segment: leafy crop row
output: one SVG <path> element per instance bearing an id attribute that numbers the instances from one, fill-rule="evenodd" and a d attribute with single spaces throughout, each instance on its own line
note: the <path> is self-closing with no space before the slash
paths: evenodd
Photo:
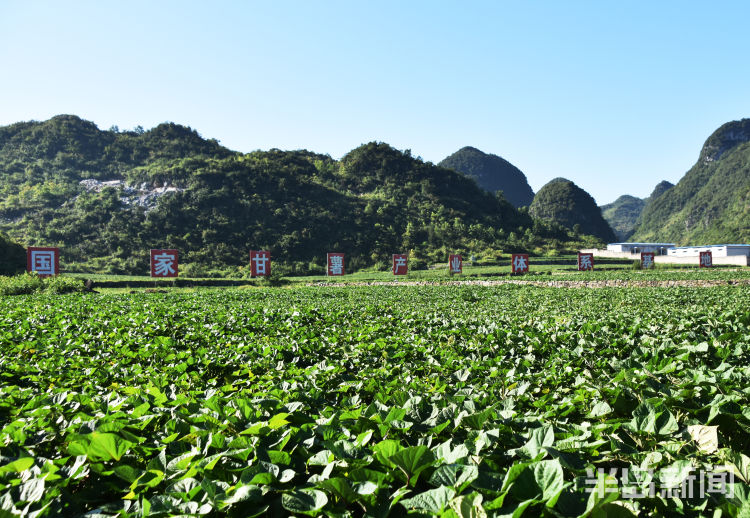
<path id="1" fill-rule="evenodd" d="M 568 290 L 510 286 L 488 288 L 452 286 L 297 289 L 158 294 L 34 296 L 0 300 L 0 516 L 191 516 L 316 515 L 339 516 L 551 516 L 714 515 L 738 516 L 750 510 L 750 414 L 748 407 L 750 335 L 749 291 L 738 287 L 710 288 Z M 718 465 L 732 473 L 731 493 L 714 492 L 683 499 L 660 493 L 627 499 L 619 473 L 645 469 L 659 488 L 679 486 L 693 470 L 715 470 Z M 590 478 L 600 468 L 615 477 Z"/>

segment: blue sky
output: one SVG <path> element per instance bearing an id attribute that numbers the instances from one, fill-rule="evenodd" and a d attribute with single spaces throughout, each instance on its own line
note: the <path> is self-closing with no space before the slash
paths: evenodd
<path id="1" fill-rule="evenodd" d="M 436 163 L 466 144 L 500 155 L 522 169 L 535 191 L 555 176 L 567 177 L 590 192 L 601 205 L 624 193 L 645 197 L 662 178 L 676 183 L 695 162 L 703 142 L 722 123 L 750 116 L 750 40 L 746 37 L 750 6 L 747 2 L 442 1 L 196 2 L 185 1 L 67 2 L 6 0 L 0 3 L 0 125 L 70 113 L 95 122 L 101 129 L 151 127 L 165 120 L 187 125 L 235 150 L 246 152 L 258 149 L 308 149 L 338 158 L 360 144 L 377 139 Z"/>

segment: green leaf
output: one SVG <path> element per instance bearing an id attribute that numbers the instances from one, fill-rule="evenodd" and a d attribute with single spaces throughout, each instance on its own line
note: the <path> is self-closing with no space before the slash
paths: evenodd
<path id="1" fill-rule="evenodd" d="M 558 460 L 554 460 L 542 461 L 535 464 L 532 468 L 535 480 L 542 492 L 542 500 L 548 502 L 548 506 L 552 506 L 564 488 L 564 478 L 562 466 Z"/>
<path id="2" fill-rule="evenodd" d="M 77 456 L 79 449 L 73 445 L 85 445 L 85 454 L 91 461 L 100 461 L 119 460 L 135 444 L 126 440 L 115 434 L 109 433 L 102 433 L 94 431 L 90 434 L 79 436 L 79 440 L 73 442 L 67 450 Z"/>
<path id="3" fill-rule="evenodd" d="M 592 418 L 599 417 L 609 414 L 614 410 L 610 406 L 606 401 L 598 401 L 591 409 L 586 417 Z"/>
<path id="4" fill-rule="evenodd" d="M 371 439 L 374 433 L 373 430 L 367 430 L 367 431 L 360 433 L 357 437 L 356 441 L 356 445 L 361 447 L 366 445 Z"/>
<path id="5" fill-rule="evenodd" d="M 382 465 L 394 467 L 394 464 L 388 459 L 403 448 L 397 440 L 384 440 L 371 447 L 375 455 L 375 457 Z"/>
<path id="6" fill-rule="evenodd" d="M 500 491 L 504 493 L 509 490 L 522 473 L 528 469 L 526 468 L 533 463 L 527 462 L 515 462 L 509 469 L 504 477 L 502 486 Z"/>
<path id="7" fill-rule="evenodd" d="M 679 427 L 673 415 L 667 410 L 657 410 L 651 402 L 644 402 L 637 407 L 633 412 L 633 418 L 629 424 L 631 429 L 637 432 L 658 435 L 668 435 L 677 431 Z"/>
<path id="8" fill-rule="evenodd" d="M 365 496 L 373 494 L 378 490 L 378 484 L 370 481 L 365 481 L 354 485 L 354 489 L 357 493 L 357 494 Z"/>
<path id="9" fill-rule="evenodd" d="M 438 486 L 444 485 L 452 487 L 456 489 L 458 493 L 461 493 L 465 487 L 478 478 L 479 474 L 479 468 L 475 465 L 459 465 L 453 464 L 451 465 L 442 465 L 435 469 L 429 481 L 431 485 Z"/>
<path id="10" fill-rule="evenodd" d="M 742 453 L 735 452 L 728 449 L 722 449 L 721 456 L 725 460 L 725 464 L 730 468 L 732 472 L 746 483 L 750 482 L 750 457 Z"/>
<path id="11" fill-rule="evenodd" d="M 483 411 L 466 416 L 463 417 L 460 424 L 468 426 L 470 429 L 481 430 L 486 421 L 494 416 L 494 410 L 490 408 Z"/>
<path id="12" fill-rule="evenodd" d="M 273 416 L 268 422 L 268 427 L 273 430 L 274 430 L 282 427 L 290 423 L 285 419 L 291 414 L 285 413 L 281 413 Z"/>
<path id="13" fill-rule="evenodd" d="M 326 449 L 327 450 L 321 450 L 309 458 L 307 462 L 308 465 L 319 465 L 324 466 L 329 464 L 334 461 L 334 456 L 331 451 Z"/>
<path id="14" fill-rule="evenodd" d="M 399 503 L 408 509 L 418 509 L 434 513 L 442 513 L 448 503 L 455 495 L 455 490 L 449 487 L 441 486 L 441 487 L 423 492 L 410 498 L 401 500 Z"/>
<path id="15" fill-rule="evenodd" d="M 718 438 L 718 426 L 711 426 L 691 425 L 687 427 L 688 433 L 693 440 L 697 445 L 699 450 L 705 453 L 713 453 L 717 451 L 719 447 Z"/>
<path id="16" fill-rule="evenodd" d="M 158 486 L 162 481 L 165 477 L 165 473 L 159 470 L 148 470 L 131 485 L 131 489 L 139 486 L 143 486 L 151 488 Z"/>
<path id="17" fill-rule="evenodd" d="M 34 457 L 22 457 L 0 467 L 0 474 L 12 472 L 20 473 L 33 466 L 34 462 Z"/>
<path id="18" fill-rule="evenodd" d="M 275 450 L 266 450 L 266 453 L 271 463 L 279 465 L 289 465 L 291 462 L 291 455 L 287 452 Z"/>
<path id="19" fill-rule="evenodd" d="M 457 445 L 455 448 L 451 448 L 451 441 L 447 440 L 433 449 L 435 458 L 442 461 L 447 464 L 453 464 L 462 459 L 468 457 L 470 453 L 466 445 L 462 444 Z"/>
<path id="20" fill-rule="evenodd" d="M 482 506 L 483 498 L 481 494 L 475 492 L 468 495 L 465 495 L 454 498 L 450 503 L 450 508 L 457 514 L 459 518 L 486 518 L 487 516 L 486 512 Z"/>
<path id="21" fill-rule="evenodd" d="M 281 499 L 283 507 L 290 512 L 309 513 L 320 510 L 328 503 L 328 499 L 323 491 L 317 490 L 308 490 L 296 490 L 289 492 L 283 494 Z"/>
<path id="22" fill-rule="evenodd" d="M 630 423 L 630 425 L 635 432 L 655 433 L 655 425 L 657 414 L 656 410 L 651 403 L 645 402 L 637 407 L 632 413 L 633 417 Z"/>
<path id="23" fill-rule="evenodd" d="M 562 467 L 558 459 L 535 462 L 526 467 L 518 476 L 512 486 L 511 493 L 518 501 L 531 500 L 537 500 L 546 502 L 549 507 L 553 506 L 565 486 Z"/>
<path id="24" fill-rule="evenodd" d="M 591 490 L 584 513 L 580 515 L 580 518 L 596 515 L 595 513 L 602 509 L 604 505 L 617 499 L 620 494 L 617 480 L 613 477 L 602 472 L 597 471 L 596 485 Z"/>
<path id="25" fill-rule="evenodd" d="M 354 491 L 346 479 L 339 477 L 331 478 L 324 481 L 319 484 L 320 488 L 329 492 L 338 498 L 343 500 L 346 502 L 354 502 L 359 498 L 359 494 Z"/>
<path id="26" fill-rule="evenodd" d="M 119 464 L 114 467 L 114 471 L 115 475 L 127 482 L 131 483 L 138 479 L 144 472 L 142 470 L 138 469 L 126 464 Z"/>
<path id="27" fill-rule="evenodd" d="M 393 465 L 401 469 L 407 477 L 407 483 L 414 484 L 420 472 L 434 464 L 434 456 L 431 451 L 427 446 L 421 445 L 403 449 L 391 455 L 388 459 Z"/>
<path id="28" fill-rule="evenodd" d="M 526 453 L 531 459 L 535 459 L 541 455 L 546 455 L 545 447 L 554 445 L 554 432 L 552 426 L 542 426 L 531 431 L 529 439 L 527 442 L 519 451 Z"/>
<path id="29" fill-rule="evenodd" d="M 131 417 L 136 418 L 136 419 L 142 417 L 150 408 L 150 404 L 147 402 L 144 403 L 134 408 L 131 412 Z"/>
<path id="30" fill-rule="evenodd" d="M 223 494 L 217 497 L 218 505 L 219 509 L 224 509 L 237 503 L 246 501 L 257 502 L 261 501 L 263 493 L 261 489 L 258 486 L 250 484 L 242 484 L 235 487 Z"/>

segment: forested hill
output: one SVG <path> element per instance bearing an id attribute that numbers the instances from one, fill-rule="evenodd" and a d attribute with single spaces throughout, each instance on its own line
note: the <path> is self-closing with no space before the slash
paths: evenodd
<path id="1" fill-rule="evenodd" d="M 625 241 L 631 236 L 638 225 L 640 221 L 641 215 L 645 208 L 674 186 L 674 185 L 667 181 L 661 181 L 654 189 L 649 197 L 643 199 L 628 195 L 623 195 L 613 202 L 613 203 L 601 206 L 602 215 L 614 231 L 618 240 Z"/>
<path id="2" fill-rule="evenodd" d="M 701 151 L 698 161 L 675 186 L 668 189 L 645 207 L 632 239 L 676 242 L 686 244 L 737 243 L 750 242 L 750 118 L 721 125 L 706 141 Z"/>
<path id="3" fill-rule="evenodd" d="M 531 205 L 529 211 L 532 216 L 543 220 L 555 222 L 567 228 L 596 236 L 606 242 L 616 241 L 616 235 L 603 217 L 600 209 L 591 195 L 571 181 L 563 178 L 556 178 L 547 183 L 537 192 Z"/>
<path id="4" fill-rule="evenodd" d="M 500 250 L 538 250 L 581 245 L 570 241 L 573 235 L 556 225 L 533 221 L 527 213 L 516 209 L 502 197 L 487 193 L 462 174 L 424 162 L 380 142 L 362 145 L 339 160 L 306 151 L 258 151 L 246 154 L 230 151 L 212 139 L 204 139 L 194 130 L 170 122 L 146 131 L 99 130 L 93 123 L 66 114 L 43 122 L 24 122 L 0 128 L 0 228 L 21 244 L 63 247 L 63 268 L 119 273 L 145 273 L 150 248 L 179 248 L 183 273 L 201 274 L 210 268 L 240 271 L 250 249 L 270 249 L 276 263 L 296 272 L 321 270 L 327 251 L 345 251 L 349 269 L 385 264 L 391 253 L 410 252 L 413 266 L 446 259 L 448 252 L 492 255 Z"/>
<path id="5" fill-rule="evenodd" d="M 646 203 L 646 200 L 629 195 L 622 195 L 613 202 L 600 207 L 603 216 L 615 233 L 618 240 L 625 241 L 632 233 L 638 219 Z"/>
<path id="6" fill-rule="evenodd" d="M 479 186 L 490 192 L 502 191 L 503 196 L 516 207 L 529 206 L 533 199 L 534 193 L 527 181 L 525 174 L 515 166 L 501 157 L 493 154 L 487 154 L 475 148 L 468 146 L 462 148 L 444 159 L 437 165 L 461 172 L 475 179 Z"/>

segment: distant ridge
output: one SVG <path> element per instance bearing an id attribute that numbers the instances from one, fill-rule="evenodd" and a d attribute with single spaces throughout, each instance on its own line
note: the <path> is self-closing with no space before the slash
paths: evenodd
<path id="1" fill-rule="evenodd" d="M 602 215 L 616 234 L 618 241 L 625 241 L 632 233 L 646 203 L 644 199 L 639 198 L 629 195 L 622 195 L 616 199 L 613 203 L 601 206 Z"/>
<path id="2" fill-rule="evenodd" d="M 449 168 L 465 174 L 475 179 L 480 187 L 490 192 L 502 191 L 504 197 L 515 207 L 529 206 L 533 200 L 534 194 L 523 172 L 502 157 L 492 154 L 487 154 L 473 147 L 466 146 L 447 157 L 438 164 L 442 167 Z"/>
<path id="3" fill-rule="evenodd" d="M 654 189 L 649 197 L 643 199 L 628 195 L 621 196 L 612 203 L 601 206 L 602 214 L 613 230 L 620 241 L 625 241 L 632 235 L 639 223 L 641 215 L 644 209 L 651 203 L 674 186 L 673 184 L 667 181 L 661 181 Z"/>

